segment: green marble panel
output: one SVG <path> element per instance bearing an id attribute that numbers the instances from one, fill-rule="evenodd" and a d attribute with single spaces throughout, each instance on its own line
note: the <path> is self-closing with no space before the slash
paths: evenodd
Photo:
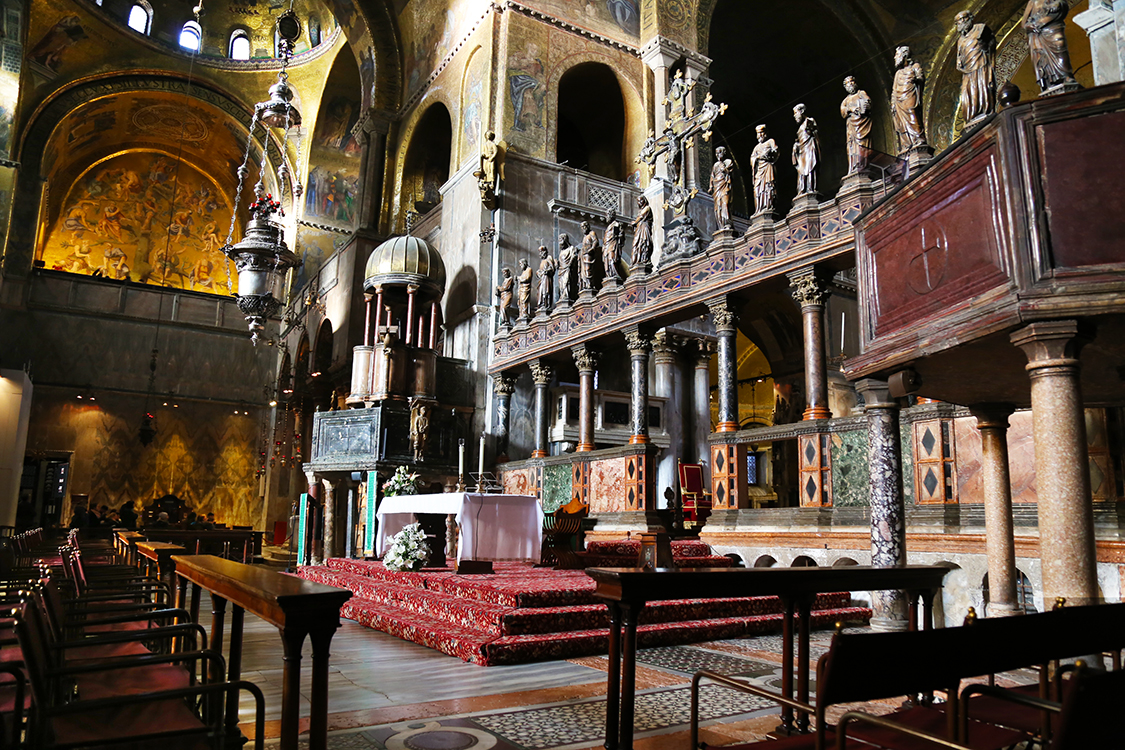
<path id="1" fill-rule="evenodd" d="M 870 505 L 869 497 L 868 446 L 867 436 L 864 429 L 833 434 L 831 438 L 832 492 L 833 505 L 837 507 L 865 507 Z"/>
<path id="2" fill-rule="evenodd" d="M 569 503 L 571 499 L 572 485 L 571 467 L 568 463 L 563 465 L 544 466 L 542 501 L 543 513 L 552 513 L 560 507 Z"/>
<path id="3" fill-rule="evenodd" d="M 914 478 L 913 451 L 912 424 L 900 424 L 900 433 L 904 500 L 906 505 L 915 505 L 916 501 L 913 488 Z"/>

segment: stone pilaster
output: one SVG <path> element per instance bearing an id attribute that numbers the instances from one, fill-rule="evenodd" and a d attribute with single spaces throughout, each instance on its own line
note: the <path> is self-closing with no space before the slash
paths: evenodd
<path id="1" fill-rule="evenodd" d="M 531 361 L 530 366 L 535 390 L 535 424 L 533 458 L 541 458 L 548 456 L 548 425 L 550 409 L 549 394 L 548 390 L 554 374 L 553 368 L 542 360 Z"/>
<path id="2" fill-rule="evenodd" d="M 648 419 L 648 361 L 652 346 L 652 338 L 636 326 L 624 332 L 631 357 L 631 429 L 630 444 L 645 444 L 649 442 Z"/>
<path id="3" fill-rule="evenodd" d="M 708 439 L 712 431 L 711 418 L 710 363 L 716 348 L 714 342 L 699 339 L 696 343 L 696 356 L 693 374 L 692 424 L 694 429 L 691 438 L 693 444 L 690 450 L 685 446 L 685 463 L 701 462 L 706 463 L 710 460 Z"/>
<path id="4" fill-rule="evenodd" d="M 655 367 L 654 391 L 656 396 L 667 399 L 663 416 L 664 428 L 670 439 L 670 448 L 662 452 L 656 471 L 656 490 L 658 502 L 663 508 L 663 493 L 665 488 L 674 488 L 678 487 L 677 461 L 683 454 L 683 376 L 679 354 L 680 349 L 669 334 L 662 330 L 655 335 L 653 342 L 653 355 Z"/>
<path id="5" fill-rule="evenodd" d="M 508 452 L 508 446 L 510 430 L 510 408 L 511 398 L 515 389 L 516 377 L 508 373 L 500 373 L 494 376 L 494 392 L 497 398 L 496 420 L 497 450 L 498 456 L 506 456 Z"/>
<path id="6" fill-rule="evenodd" d="M 891 396 L 886 382 L 872 379 L 862 379 L 855 384 L 864 397 L 868 428 L 869 460 L 869 490 L 871 509 L 871 535 L 872 565 L 876 567 L 893 567 L 906 565 L 905 511 L 903 494 L 901 449 L 899 423 L 899 406 Z M 906 599 L 901 591 L 872 592 L 874 616 L 870 622 L 876 631 L 908 630 Z"/>
<path id="7" fill-rule="evenodd" d="M 1014 409 L 1010 404 L 979 404 L 971 407 L 971 412 L 976 419 L 982 442 L 982 465 L 989 598 L 986 612 L 987 616 L 1005 616 L 1021 614 L 1017 599 L 1013 520 L 1007 440 L 1008 418 Z"/>
<path id="8" fill-rule="evenodd" d="M 363 175 L 359 199 L 360 211 L 360 230 L 377 231 L 379 226 L 385 167 L 387 142 L 390 122 L 386 114 L 370 111 L 365 116 L 358 129 L 357 138 L 361 146 L 361 167 L 360 174 Z"/>
<path id="9" fill-rule="evenodd" d="M 828 406 L 828 385 L 825 349 L 825 322 L 824 317 L 825 303 L 829 295 L 827 281 L 822 273 L 810 267 L 790 275 L 791 294 L 801 309 L 803 326 L 804 358 L 806 381 L 807 405 L 803 416 L 803 420 L 827 419 L 832 417 Z"/>
<path id="10" fill-rule="evenodd" d="M 323 554 L 324 561 L 336 556 L 335 537 L 335 485 L 338 483 L 327 480 L 322 480 L 324 491 Z"/>
<path id="11" fill-rule="evenodd" d="M 1073 606 L 1097 602 L 1096 564 L 1088 451 L 1083 404 L 1079 383 L 1079 351 L 1089 339 L 1076 320 L 1033 323 L 1013 333 L 1010 341 L 1024 351 L 1029 361 L 1026 367 L 1030 378 L 1039 526 L 1044 601 L 1052 601 L 1061 595 Z"/>
<path id="12" fill-rule="evenodd" d="M 729 299 L 725 297 L 708 301 L 718 338 L 718 421 L 716 432 L 738 431 L 739 421 L 737 391 L 737 316 Z"/>
<path id="13" fill-rule="evenodd" d="M 579 443 L 577 447 L 577 452 L 588 452 L 595 449 L 594 436 L 594 377 L 597 367 L 597 353 L 583 345 L 572 347 L 572 353 L 579 372 Z"/>

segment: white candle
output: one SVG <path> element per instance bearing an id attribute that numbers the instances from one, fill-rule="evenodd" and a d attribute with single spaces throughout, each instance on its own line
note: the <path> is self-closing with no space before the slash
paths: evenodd
<path id="1" fill-rule="evenodd" d="M 846 312 L 841 312 L 841 339 L 840 350 L 842 354 L 845 349 L 846 318 Z"/>
<path id="2" fill-rule="evenodd" d="M 483 432 L 480 437 L 479 458 L 478 482 L 482 482 L 483 478 L 485 463 L 485 435 Z"/>
<path id="3" fill-rule="evenodd" d="M 459 481 L 463 478 L 464 474 L 465 441 L 463 438 L 459 440 L 459 456 L 458 473 Z"/>

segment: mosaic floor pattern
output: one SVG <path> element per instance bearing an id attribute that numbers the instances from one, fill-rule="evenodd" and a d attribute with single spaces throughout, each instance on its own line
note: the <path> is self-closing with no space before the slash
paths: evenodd
<path id="1" fill-rule="evenodd" d="M 691 675 L 700 670 L 706 670 L 727 675 L 750 675 L 755 676 L 777 670 L 775 665 L 700 648 L 676 646 L 640 650 L 636 659 L 640 664 L 644 664 Z"/>

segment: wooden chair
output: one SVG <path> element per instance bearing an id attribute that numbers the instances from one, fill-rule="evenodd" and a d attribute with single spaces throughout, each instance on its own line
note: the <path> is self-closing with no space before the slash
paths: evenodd
<path id="1" fill-rule="evenodd" d="M 698 524 L 702 524 L 710 514 L 712 505 L 710 493 L 706 491 L 705 486 L 703 468 L 700 463 L 686 464 L 678 461 L 678 472 L 684 521 Z"/>
<path id="2" fill-rule="evenodd" d="M 577 555 L 582 523 L 588 512 L 588 505 L 576 499 L 558 509 L 553 513 L 544 517 L 540 567 L 553 567 L 557 569 L 579 569 L 582 565 Z"/>

